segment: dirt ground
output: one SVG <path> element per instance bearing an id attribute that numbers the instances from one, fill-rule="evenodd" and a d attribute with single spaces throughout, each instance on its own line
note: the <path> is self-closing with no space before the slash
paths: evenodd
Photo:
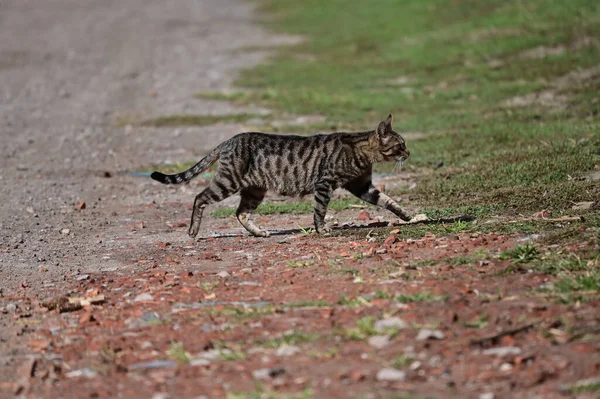
<path id="1" fill-rule="evenodd" d="M 301 232 L 297 226 L 311 226 L 311 215 L 256 216 L 257 221 L 275 233 L 267 239 L 249 237 L 234 218 L 214 219 L 207 210 L 199 240 L 192 241 L 185 234 L 193 197 L 208 182 L 199 179 L 180 187 L 169 187 L 126 173 L 146 165 L 194 159 L 245 127 L 234 125 L 163 129 L 127 125 L 123 120 L 181 113 L 216 114 L 266 110 L 234 108 L 226 103 L 192 98 L 197 91 L 229 89 L 236 70 L 258 64 L 267 54 L 246 49 L 252 46 L 286 45 L 296 38 L 273 36 L 254 23 L 251 3 L 234 0 L 177 1 L 140 0 L 87 2 L 71 0 L 0 2 L 0 281 L 0 397 L 231 397 L 293 395 L 301 397 L 466 397 L 483 398 L 568 397 L 579 393 L 573 383 L 600 374 L 600 345 L 596 339 L 571 339 L 572 335 L 597 337 L 600 322 L 596 313 L 599 299 L 562 305 L 530 291 L 552 282 L 546 277 L 529 272 L 505 274 L 511 262 L 495 257 L 524 238 L 515 235 L 463 234 L 400 241 L 392 232 L 384 241 L 343 234 L 323 238 Z M 330 214 L 355 229 L 382 235 L 379 221 L 396 222 L 386 211 L 353 209 Z M 464 266 L 456 258 L 477 258 L 476 266 Z"/>

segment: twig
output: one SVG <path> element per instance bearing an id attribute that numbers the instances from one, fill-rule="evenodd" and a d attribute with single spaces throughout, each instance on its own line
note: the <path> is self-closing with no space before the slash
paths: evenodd
<path id="1" fill-rule="evenodd" d="M 478 345 L 485 346 L 483 345 L 489 343 L 492 345 L 496 344 L 501 337 L 507 336 L 514 335 L 519 333 L 530 329 L 541 322 L 543 320 L 539 320 L 532 322 L 522 326 L 511 329 L 505 330 L 493 335 L 481 338 L 471 340 L 469 345 Z"/>

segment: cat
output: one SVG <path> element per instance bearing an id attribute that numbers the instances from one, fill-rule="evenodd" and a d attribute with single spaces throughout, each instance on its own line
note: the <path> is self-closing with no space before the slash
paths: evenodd
<path id="1" fill-rule="evenodd" d="M 326 233 L 332 230 L 324 221 L 330 197 L 336 188 L 343 188 L 364 201 L 389 210 L 404 221 L 409 221 L 412 217 L 392 199 L 375 188 L 372 183 L 372 164 L 379 162 L 403 162 L 410 156 L 405 141 L 392 127 L 392 114 L 387 119 L 380 122 L 375 130 L 355 133 L 335 133 L 310 136 L 277 135 L 254 132 L 241 133 L 220 144 L 190 169 L 174 175 L 166 175 L 156 171 L 151 174 L 151 178 L 164 184 L 179 184 L 190 180 L 220 160 L 212 182 L 195 198 L 188 235 L 193 238 L 198 234 L 204 208 L 208 205 L 222 200 L 236 193 L 241 193 L 241 200 L 236 213 L 237 218 L 244 228 L 254 236 L 267 237 L 270 233 L 255 225 L 250 219 L 252 213 L 262 201 L 268 189 L 285 196 L 302 196 L 314 193 L 314 223 L 317 234 Z"/>

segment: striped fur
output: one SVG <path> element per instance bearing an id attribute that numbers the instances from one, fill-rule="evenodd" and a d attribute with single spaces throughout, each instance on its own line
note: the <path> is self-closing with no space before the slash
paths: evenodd
<path id="1" fill-rule="evenodd" d="M 192 238 L 198 234 L 204 208 L 208 205 L 222 200 L 239 192 L 241 199 L 236 215 L 241 224 L 253 235 L 267 237 L 268 233 L 252 223 L 250 216 L 262 201 L 267 191 L 271 190 L 279 194 L 289 196 L 314 194 L 314 224 L 318 233 L 331 231 L 324 221 L 331 195 L 336 188 L 343 188 L 367 202 L 388 209 L 403 220 L 410 220 L 410 216 L 393 200 L 376 189 L 371 183 L 372 165 L 377 162 L 403 162 L 409 155 L 403 138 L 392 129 L 392 115 L 380 123 L 375 130 L 357 133 L 337 133 L 304 137 L 300 136 L 274 135 L 254 132 L 238 134 L 218 146 L 189 170 L 173 175 L 167 175 L 157 172 L 151 173 L 153 179 L 165 184 L 177 184 L 190 180 L 219 160 L 219 164 L 214 177 L 206 189 L 196 196 L 188 233 Z"/>

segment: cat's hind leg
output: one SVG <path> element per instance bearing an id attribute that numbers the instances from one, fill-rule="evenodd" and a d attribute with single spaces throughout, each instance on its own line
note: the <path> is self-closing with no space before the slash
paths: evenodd
<path id="1" fill-rule="evenodd" d="M 218 202 L 236 193 L 240 189 L 230 181 L 220 180 L 218 170 L 214 179 L 210 182 L 209 186 L 196 196 L 192 213 L 190 226 L 188 232 L 189 236 L 193 238 L 196 237 L 199 231 L 204 209 L 207 205 Z"/>
<path id="2" fill-rule="evenodd" d="M 266 190 L 255 187 L 250 187 L 242 190 L 240 203 L 236 212 L 236 217 L 248 232 L 255 236 L 262 237 L 269 237 L 269 232 L 255 225 L 250 219 L 252 213 L 259 205 L 262 201 L 266 193 Z"/>

